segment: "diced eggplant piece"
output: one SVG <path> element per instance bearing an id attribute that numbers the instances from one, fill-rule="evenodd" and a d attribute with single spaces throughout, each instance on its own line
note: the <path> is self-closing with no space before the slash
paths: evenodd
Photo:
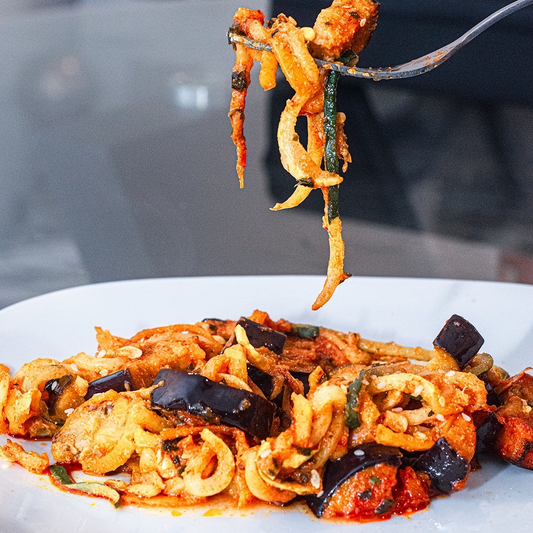
<path id="1" fill-rule="evenodd" d="M 443 350 L 453 357 L 458 364 L 461 370 L 470 362 L 480 349 L 484 342 L 483 338 L 472 324 L 462 317 L 454 314 L 447 322 L 434 340 L 434 346 Z"/>
<path id="2" fill-rule="evenodd" d="M 248 375 L 253 382 L 258 386 L 266 397 L 269 398 L 272 394 L 274 387 L 274 382 L 272 376 L 266 372 L 250 364 L 247 364 Z"/>
<path id="3" fill-rule="evenodd" d="M 529 413 L 520 412 L 524 406 L 517 405 L 522 403 L 519 398 L 513 396 L 514 400 L 511 402 L 507 402 L 498 411 L 498 417 L 503 423 L 501 430 L 498 434 L 495 444 L 495 449 L 500 457 L 505 461 L 516 466 L 527 469 L 533 470 L 533 425 L 529 418 Z M 505 413 L 516 410 L 518 411 L 516 415 Z M 510 405 L 510 403 L 515 403 L 516 400 L 516 405 Z"/>
<path id="4" fill-rule="evenodd" d="M 122 392 L 134 389 L 134 381 L 128 369 L 124 369 L 90 382 L 85 398 L 86 401 L 96 394 L 105 392 L 109 390 L 114 390 L 117 392 Z"/>
<path id="5" fill-rule="evenodd" d="M 414 462 L 413 466 L 414 470 L 426 473 L 429 476 L 432 488 L 440 493 L 449 494 L 453 489 L 455 483 L 463 479 L 467 476 L 469 469 L 469 463 L 454 450 L 444 438 L 440 438 L 429 450 L 424 453 Z"/>
<path id="6" fill-rule="evenodd" d="M 323 489 L 320 495 L 311 495 L 306 497 L 306 502 L 315 515 L 320 518 L 323 514 L 327 506 L 328 501 L 342 484 L 359 472 L 367 468 L 381 463 L 385 463 L 397 467 L 401 466 L 402 458 L 402 452 L 397 448 L 385 446 L 374 443 L 366 443 L 349 450 L 347 454 L 340 458 L 327 464 L 324 472 L 323 483 Z"/>
<path id="7" fill-rule="evenodd" d="M 295 378 L 302 382 L 304 390 L 304 393 L 306 396 L 309 392 L 310 388 L 309 381 L 309 377 L 310 373 L 306 372 L 296 371 L 290 371 L 290 374 Z"/>
<path id="8" fill-rule="evenodd" d="M 273 392 L 274 384 L 272 376 L 266 372 L 250 364 L 247 365 L 248 375 L 252 380 L 261 390 L 267 398 L 270 398 Z M 290 374 L 295 378 L 302 382 L 304 390 L 304 394 L 307 395 L 309 391 L 309 373 L 297 371 L 290 371 Z"/>
<path id="9" fill-rule="evenodd" d="M 474 413 L 474 421 L 477 427 L 476 434 L 477 438 L 476 449 L 476 454 L 481 454 L 493 451 L 494 449 L 494 444 L 499 433 L 503 426 L 498 420 L 496 415 L 492 412 L 481 412 Z"/>
<path id="10" fill-rule="evenodd" d="M 152 391 L 151 396 L 152 405 L 169 410 L 180 410 L 209 419 L 217 416 L 223 424 L 238 428 L 261 439 L 269 437 L 276 407 L 273 403 L 259 396 L 248 391 L 231 387 L 208 379 L 200 375 L 172 369 L 161 369 L 156 377 L 154 384 L 164 383 Z"/>
<path id="11" fill-rule="evenodd" d="M 50 410 L 52 410 L 59 397 L 65 390 L 72 381 L 72 375 L 65 375 L 60 378 L 56 379 L 52 379 L 48 381 L 45 385 L 44 390 L 48 392 L 49 398 L 47 404 Z"/>
<path id="12" fill-rule="evenodd" d="M 236 324 L 242 326 L 246 333 L 249 341 L 254 348 L 265 347 L 277 354 L 282 355 L 284 345 L 286 340 L 286 335 L 282 333 L 255 322 L 243 316 Z"/>
<path id="13" fill-rule="evenodd" d="M 485 387 L 487 391 L 487 403 L 490 405 L 498 407 L 502 405 L 503 403 L 502 401 L 491 385 L 489 383 L 485 383 Z"/>

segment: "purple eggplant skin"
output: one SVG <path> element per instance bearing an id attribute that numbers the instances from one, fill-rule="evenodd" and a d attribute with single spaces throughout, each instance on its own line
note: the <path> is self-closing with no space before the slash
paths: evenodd
<path id="1" fill-rule="evenodd" d="M 261 390 L 267 398 L 271 398 L 274 386 L 274 384 L 272 376 L 266 372 L 250 364 L 247 364 L 247 369 L 249 377 Z M 290 374 L 295 378 L 301 381 L 304 389 L 304 394 L 307 395 L 310 389 L 309 380 L 309 373 L 297 371 L 290 371 Z"/>
<path id="2" fill-rule="evenodd" d="M 476 433 L 477 440 L 476 445 L 476 454 L 490 453 L 490 452 L 494 451 L 494 444 L 503 425 L 502 423 L 498 421 L 497 417 L 492 411 L 487 413 L 483 413 L 485 416 L 481 423 L 477 428 Z M 473 421 L 477 422 L 476 417 Z"/>
<path id="3" fill-rule="evenodd" d="M 389 464 L 396 467 L 400 467 L 402 463 L 402 452 L 397 448 L 385 446 L 374 443 L 367 443 L 359 445 L 357 448 L 350 449 L 346 455 L 334 461 L 327 463 L 324 473 L 323 480 L 323 489 L 320 495 L 311 495 L 306 497 L 306 502 L 314 514 L 320 519 L 327 507 L 328 501 L 342 484 L 359 472 L 369 467 L 382 463 Z"/>
<path id="4" fill-rule="evenodd" d="M 310 390 L 309 379 L 309 377 L 310 373 L 298 371 L 290 371 L 291 375 L 295 378 L 302 382 L 304 390 L 304 395 L 305 393 L 306 397 Z"/>
<path id="5" fill-rule="evenodd" d="M 239 321 L 235 324 L 242 326 L 246 333 L 249 341 L 254 348 L 265 347 L 278 355 L 282 354 L 284 345 L 287 337 L 282 333 L 255 322 L 245 317 L 241 317 Z"/>
<path id="6" fill-rule="evenodd" d="M 469 463 L 454 450 L 444 438 L 440 438 L 431 448 L 419 456 L 412 466 L 414 470 L 426 473 L 429 476 L 432 488 L 439 493 L 444 494 L 449 494 L 453 489 L 455 483 L 463 479 L 467 476 L 469 469 Z"/>
<path id="7" fill-rule="evenodd" d="M 478 352 L 484 342 L 483 338 L 472 324 L 462 317 L 458 315 L 454 314 L 448 320 L 433 342 L 434 346 L 443 350 L 453 357 L 458 364 L 461 370 L 465 367 Z"/>
<path id="8" fill-rule="evenodd" d="M 487 404 L 498 407 L 502 405 L 503 403 L 493 388 L 489 383 L 485 383 L 485 387 L 487 391 Z"/>
<path id="9" fill-rule="evenodd" d="M 122 392 L 135 389 L 134 381 L 128 369 L 124 369 L 90 382 L 87 392 L 85 396 L 85 400 L 89 400 L 93 395 L 111 390 L 115 390 L 117 392 Z"/>
<path id="10" fill-rule="evenodd" d="M 269 436 L 276 409 L 275 404 L 255 394 L 245 390 L 234 388 L 208 379 L 200 375 L 167 368 L 160 370 L 153 384 L 164 383 L 152 391 L 151 396 L 152 407 L 158 407 L 168 410 L 181 410 L 200 416 L 209 420 L 217 417 L 221 423 L 238 428 L 260 439 L 264 439 Z"/>
<path id="11" fill-rule="evenodd" d="M 60 378 L 56 379 L 52 379 L 46 382 L 44 389 L 49 395 L 47 404 L 50 410 L 53 408 L 57 400 L 67 387 L 72 381 L 72 375 L 65 375 Z"/>
<path id="12" fill-rule="evenodd" d="M 247 364 L 247 370 L 249 378 L 255 383 L 264 394 L 266 398 L 270 398 L 274 389 L 274 382 L 272 376 L 266 372 L 250 364 Z"/>

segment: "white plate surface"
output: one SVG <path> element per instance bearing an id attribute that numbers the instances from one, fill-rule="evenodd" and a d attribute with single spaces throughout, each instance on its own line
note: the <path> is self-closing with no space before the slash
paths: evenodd
<path id="1" fill-rule="evenodd" d="M 533 287 L 522 285 L 444 280 L 388 278 L 351 278 L 340 287 L 331 301 L 319 312 L 311 312 L 310 305 L 324 282 L 322 277 L 287 276 L 283 277 L 244 277 L 186 278 L 128 281 L 86 286 L 57 292 L 20 303 L 0 311 L 0 361 L 15 371 L 25 362 L 38 357 L 49 357 L 61 360 L 82 351 L 94 353 L 96 346 L 93 327 L 99 325 L 120 336 L 127 337 L 144 328 L 183 322 L 192 323 L 208 317 L 233 318 L 250 314 L 255 308 L 268 311 L 275 320 L 282 317 L 295 322 L 325 325 L 341 330 L 358 332 L 367 338 L 428 347 L 446 320 L 453 313 L 460 314 L 472 322 L 485 338 L 484 350 L 492 354 L 498 363 L 514 374 L 533 362 Z M 531 531 L 530 518 L 533 514 L 533 499 L 529 488 L 533 482 L 533 473 L 508 465 L 485 463 L 482 470 L 471 475 L 464 491 L 433 501 L 428 510 L 406 517 L 397 517 L 385 522 L 339 525 L 316 520 L 309 514 L 260 510 L 230 513 L 217 517 L 202 517 L 203 511 L 186 512 L 177 518 L 170 512 L 131 508 L 113 509 L 107 502 L 58 492 L 47 480 L 27 473 L 17 465 L 0 471 L 0 532 L 78 533 L 194 531 L 198 533 L 232 533 L 237 529 L 244 531 L 294 532 L 303 527 L 308 533 L 356 529 L 362 532 L 444 532 Z M 33 443 L 33 449 L 46 450 L 42 443 Z"/>

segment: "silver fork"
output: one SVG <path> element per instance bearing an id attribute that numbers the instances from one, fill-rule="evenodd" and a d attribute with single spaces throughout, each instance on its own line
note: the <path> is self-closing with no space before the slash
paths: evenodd
<path id="1" fill-rule="evenodd" d="M 414 60 L 393 67 L 369 68 L 350 67 L 340 63 L 315 60 L 319 66 L 326 66 L 344 75 L 362 78 L 368 78 L 376 81 L 383 80 L 397 79 L 417 76 L 432 70 L 447 60 L 456 52 L 488 28 L 503 18 L 529 5 L 533 4 L 533 0 L 517 0 L 490 15 L 457 39 L 445 46 Z M 272 51 L 270 46 L 247 38 L 229 30 L 228 37 L 230 43 L 240 43 L 257 50 Z"/>

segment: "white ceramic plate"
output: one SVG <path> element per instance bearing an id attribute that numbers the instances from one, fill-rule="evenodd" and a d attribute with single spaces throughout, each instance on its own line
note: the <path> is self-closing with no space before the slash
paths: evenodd
<path id="1" fill-rule="evenodd" d="M 428 347 L 448 317 L 455 312 L 470 320 L 485 337 L 484 350 L 492 354 L 500 365 L 514 374 L 533 362 L 533 286 L 444 280 L 386 278 L 352 278 L 344 283 L 323 310 L 312 312 L 310 307 L 323 282 L 322 277 L 244 277 L 188 278 L 130 281 L 87 286 L 57 292 L 17 304 L 0 312 L 0 361 L 15 371 L 26 361 L 39 357 L 63 359 L 83 350 L 92 353 L 96 348 L 93 326 L 98 325 L 127 338 L 142 328 L 184 322 L 195 322 L 207 317 L 234 318 L 249 314 L 256 308 L 268 311 L 273 318 L 285 318 L 295 322 L 318 324 L 361 333 L 368 338 Z M 530 496 L 533 473 L 508 465 L 485 463 L 482 470 L 471 475 L 464 491 L 433 501 L 428 510 L 406 517 L 395 517 L 389 521 L 366 524 L 329 524 L 302 513 L 258 510 L 223 514 L 217 517 L 203 517 L 201 511 L 187 512 L 177 518 L 169 512 L 130 508 L 115 510 L 107 502 L 58 492 L 47 480 L 27 473 L 17 466 L 0 470 L 0 532 L 93 533 L 194 531 L 198 533 L 232 533 L 236 530 L 290 532 L 303 528 L 308 532 L 333 532 L 352 528 L 362 532 L 444 532 L 531 531 L 530 518 L 533 514 L 533 500 Z M 44 450 L 42 443 L 33 443 L 33 449 Z"/>

